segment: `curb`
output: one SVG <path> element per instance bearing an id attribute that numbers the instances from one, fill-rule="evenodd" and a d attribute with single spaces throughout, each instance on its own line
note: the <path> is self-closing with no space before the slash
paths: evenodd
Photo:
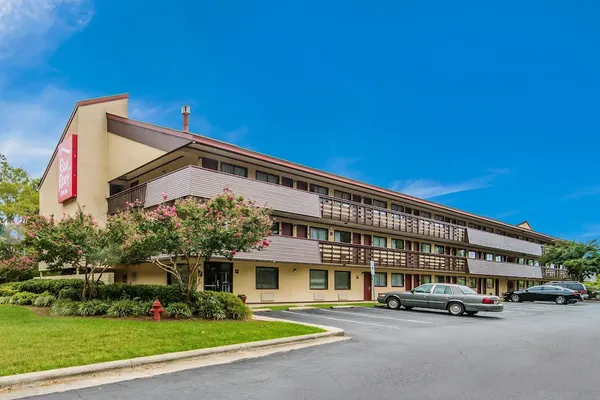
<path id="1" fill-rule="evenodd" d="M 76 376 L 93 374 L 106 371 L 138 367 L 148 365 L 208 356 L 226 353 L 257 349 L 268 347 L 273 347 L 286 344 L 313 341 L 329 337 L 344 336 L 344 330 L 332 327 L 259 316 L 254 316 L 256 320 L 285 322 L 316 327 L 327 330 L 327 332 L 280 338 L 223 346 L 204 349 L 186 351 L 134 358 L 132 359 L 112 361 L 87 365 L 64 368 L 0 377 L 0 389 L 4 389 L 12 386 L 37 383 Z"/>
<path id="2" fill-rule="evenodd" d="M 299 306 L 295 307 L 290 307 L 285 310 L 290 311 L 298 311 L 309 310 L 313 310 L 317 309 L 317 307 L 303 306 Z"/>
<path id="3" fill-rule="evenodd" d="M 360 307 L 352 306 L 332 306 L 331 309 L 348 309 L 361 308 L 365 308 L 367 307 L 358 306 Z"/>

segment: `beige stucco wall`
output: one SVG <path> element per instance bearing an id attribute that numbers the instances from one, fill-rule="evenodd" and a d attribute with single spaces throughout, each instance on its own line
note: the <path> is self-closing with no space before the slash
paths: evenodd
<path id="1" fill-rule="evenodd" d="M 116 283 L 145 284 L 156 284 L 167 285 L 167 273 L 153 264 L 149 263 L 144 263 L 146 264 L 130 265 L 121 267 L 113 273 L 116 275 L 114 279 Z M 126 277 L 126 281 L 125 283 L 124 277 Z M 175 278 L 172 279 L 175 283 Z"/>
<path id="2" fill-rule="evenodd" d="M 113 180 L 128 172 L 145 164 L 165 154 L 167 152 L 108 132 L 107 135 L 107 147 L 108 165 L 107 180 Z"/>

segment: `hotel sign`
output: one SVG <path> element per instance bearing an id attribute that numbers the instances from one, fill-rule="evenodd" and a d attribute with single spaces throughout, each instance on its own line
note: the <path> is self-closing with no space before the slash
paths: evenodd
<path id="1" fill-rule="evenodd" d="M 73 134 L 72 135 L 59 144 L 57 153 L 58 169 L 58 202 L 61 203 L 73 198 L 77 197 L 77 135 Z"/>

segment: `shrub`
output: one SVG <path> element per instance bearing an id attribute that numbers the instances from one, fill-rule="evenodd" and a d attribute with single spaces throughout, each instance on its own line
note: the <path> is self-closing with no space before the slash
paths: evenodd
<path id="1" fill-rule="evenodd" d="M 183 291 L 179 286 L 173 285 L 134 285 L 128 284 L 117 283 L 113 284 L 103 285 L 98 288 L 98 297 L 103 300 L 114 301 L 130 299 L 134 299 L 145 302 L 153 301 L 159 299 L 162 305 L 165 306 L 172 303 L 181 302 L 185 301 L 185 295 Z"/>
<path id="2" fill-rule="evenodd" d="M 10 299 L 10 304 L 25 305 L 32 305 L 37 296 L 36 294 L 27 292 L 18 292 L 13 295 Z"/>
<path id="3" fill-rule="evenodd" d="M 4 296 L 0 297 L 0 304 L 9 304 L 11 298 L 7 296 Z"/>
<path id="4" fill-rule="evenodd" d="M 194 305 L 195 311 L 199 317 L 205 319 L 222 320 L 227 318 L 223 303 L 215 292 L 201 292 L 196 294 L 194 301 Z"/>
<path id="5" fill-rule="evenodd" d="M 41 294 L 34 300 L 33 305 L 37 307 L 50 307 L 52 304 L 56 299 L 55 297 L 47 292 L 42 294 Z"/>
<path id="6" fill-rule="evenodd" d="M 192 314 L 191 308 L 185 303 L 173 303 L 165 308 L 166 316 L 177 319 L 186 319 L 191 318 Z"/>
<path id="7" fill-rule="evenodd" d="M 252 312 L 248 306 L 238 297 L 229 293 L 220 293 L 222 302 L 228 319 L 241 320 L 245 320 L 249 319 L 252 314 Z"/>
<path id="8" fill-rule="evenodd" d="M 139 315 L 140 313 L 140 303 L 136 301 L 130 300 L 120 300 L 110 304 L 106 315 L 110 317 L 123 317 Z"/>
<path id="9" fill-rule="evenodd" d="M 142 316 L 148 316 L 151 314 L 152 306 L 154 302 L 155 301 L 149 301 L 145 302 L 140 302 L 139 305 L 139 315 Z"/>
<path id="10" fill-rule="evenodd" d="M 81 299 L 82 291 L 74 288 L 64 288 L 59 291 L 58 298 L 62 300 L 80 301 Z"/>
<path id="11" fill-rule="evenodd" d="M 53 314 L 60 316 L 67 316 L 76 315 L 77 309 L 77 303 L 69 300 L 56 300 L 52 305 L 51 309 Z"/>
<path id="12" fill-rule="evenodd" d="M 110 306 L 109 304 L 100 300 L 92 300 L 79 303 L 77 306 L 76 314 L 80 316 L 87 316 L 106 315 Z"/>
<path id="13" fill-rule="evenodd" d="M 18 292 L 18 290 L 14 288 L 14 284 L 10 283 L 6 284 L 4 284 L 0 285 L 0 296 L 5 297 L 9 297 Z"/>
<path id="14" fill-rule="evenodd" d="M 81 293 L 83 290 L 84 281 L 80 279 L 35 279 L 17 283 L 12 286 L 20 291 L 24 291 L 41 294 L 41 293 L 48 292 L 54 296 L 58 297 L 61 290 L 66 288 L 71 289 L 76 289 Z"/>

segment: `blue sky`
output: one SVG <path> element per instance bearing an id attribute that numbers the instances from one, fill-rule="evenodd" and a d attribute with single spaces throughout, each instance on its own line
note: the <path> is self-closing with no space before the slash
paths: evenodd
<path id="1" fill-rule="evenodd" d="M 176 5 L 166 1 L 0 0 L 0 152 L 40 176 L 76 100 L 125 92 L 131 93 L 130 117 L 178 128 L 181 124 L 179 106 L 190 103 L 192 110 L 190 130 L 276 156 L 515 224 L 528 219 L 535 230 L 562 237 L 586 240 L 600 237 L 600 177 L 598 99 L 600 91 L 600 23 L 600 2 L 589 1 L 423 2 L 371 2 L 337 1 L 271 2 L 223 1 L 211 2 L 179 1 Z"/>

